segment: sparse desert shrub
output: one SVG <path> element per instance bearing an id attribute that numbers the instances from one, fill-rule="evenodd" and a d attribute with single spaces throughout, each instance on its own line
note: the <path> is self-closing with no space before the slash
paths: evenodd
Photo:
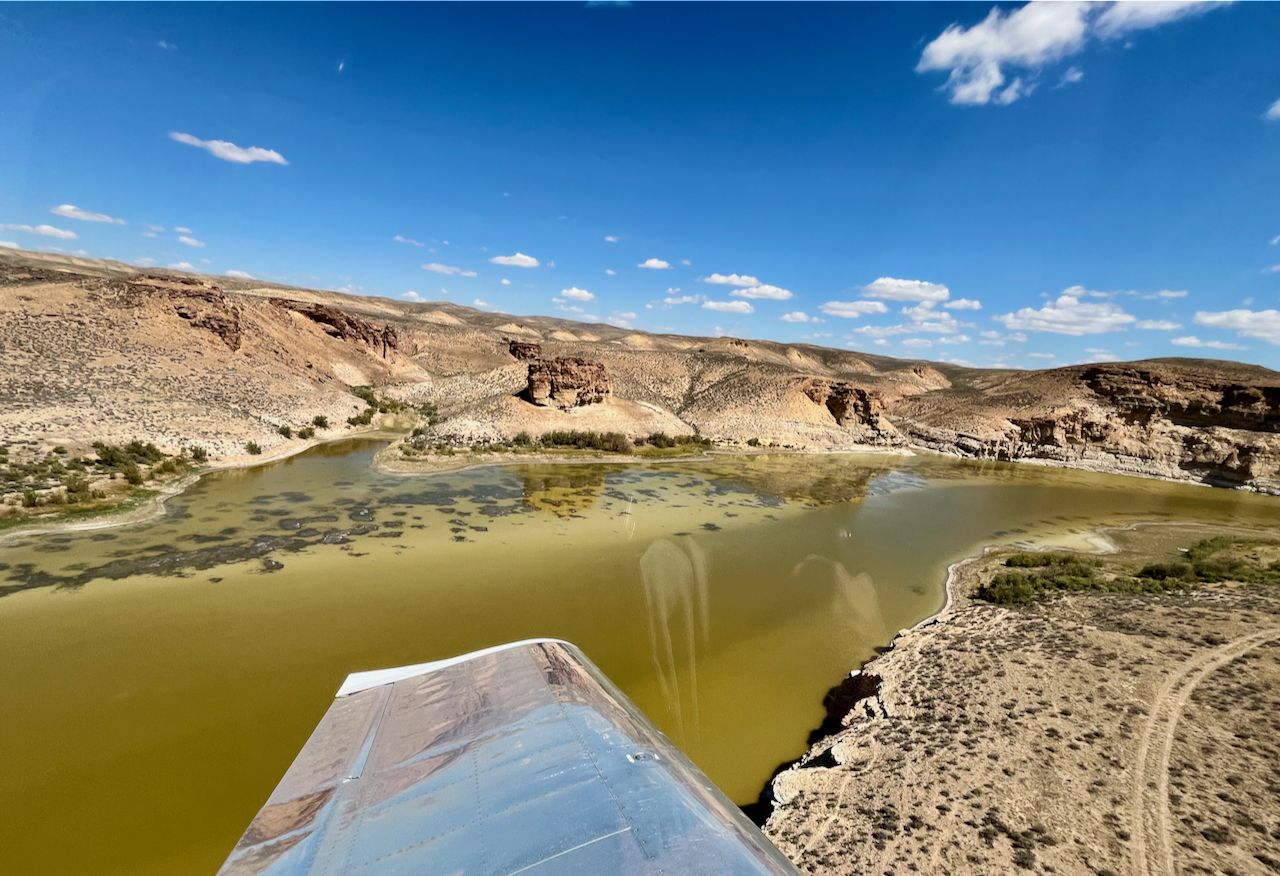
<path id="1" fill-rule="evenodd" d="M 1138 578 L 1157 580 L 1172 580 L 1195 581 L 1197 576 L 1192 565 L 1184 562 L 1173 562 L 1171 563 L 1152 563 L 1141 568 L 1137 573 Z"/>
<path id="2" fill-rule="evenodd" d="M 135 486 L 141 485 L 144 481 L 144 477 L 139 466 L 133 462 L 129 462 L 117 467 L 128 484 Z"/>
<path id="3" fill-rule="evenodd" d="M 37 506 L 39 502 L 39 498 L 36 492 L 31 489 L 25 489 L 22 494 L 22 506 L 28 508 L 33 508 Z"/>
<path id="4" fill-rule="evenodd" d="M 348 418 L 346 422 L 351 426 L 360 426 L 369 425 L 375 412 L 375 408 L 366 408 L 362 413 Z"/>
<path id="5" fill-rule="evenodd" d="M 757 447 L 761 446 L 761 442 L 759 438 L 753 437 L 746 442 L 748 446 L 753 447 Z"/>
<path id="6" fill-rule="evenodd" d="M 256 441 L 249 441 L 244 445 L 247 452 L 252 455 L 258 455 L 262 453 L 262 448 Z"/>
<path id="7" fill-rule="evenodd" d="M 308 426 L 300 429 L 297 434 L 300 439 L 310 439 L 314 437 L 316 433 L 315 427 Z"/>
<path id="8" fill-rule="evenodd" d="M 533 444 L 533 440 L 530 434 L 526 431 L 521 431 L 514 436 L 511 440 L 511 442 L 514 446 L 523 447 L 528 447 Z"/>
<path id="9" fill-rule="evenodd" d="M 318 429 L 325 429 L 329 428 L 329 422 L 326 416 L 322 415 L 316 415 L 312 420 L 312 425 Z"/>
<path id="10" fill-rule="evenodd" d="M 560 448 L 589 449 L 624 454 L 632 453 L 632 445 L 625 435 L 615 432 L 603 432 L 568 430 L 558 430 L 546 433 L 542 437 L 541 442 L 545 447 Z"/>
<path id="11" fill-rule="evenodd" d="M 277 432 L 284 438 L 288 439 L 293 437 L 293 430 L 288 424 L 278 426 Z"/>
<path id="12" fill-rule="evenodd" d="M 83 474 L 71 474 L 67 479 L 65 484 L 67 501 L 71 503 L 77 503 L 89 501 L 92 497 L 88 479 Z"/>

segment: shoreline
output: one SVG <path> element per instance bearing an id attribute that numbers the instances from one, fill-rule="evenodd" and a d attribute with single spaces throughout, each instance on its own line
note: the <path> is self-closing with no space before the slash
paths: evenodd
<path id="1" fill-rule="evenodd" d="M 207 474 L 233 470 L 245 470 L 278 463 L 325 445 L 354 440 L 385 440 L 388 445 L 375 454 L 371 464 L 378 473 L 399 477 L 422 477 L 520 465 L 681 464 L 719 457 L 746 457 L 770 455 L 819 456 L 893 455 L 906 457 L 927 455 L 975 463 L 1029 464 L 1045 468 L 1069 470 L 1266 495 L 1279 495 L 1244 485 L 1221 485 L 1117 466 L 1093 465 L 1091 461 L 1038 458 L 998 459 L 967 456 L 921 445 L 905 444 L 900 446 L 866 445 L 827 449 L 792 448 L 715 447 L 699 453 L 665 457 L 628 454 L 578 456 L 529 454 L 479 460 L 467 459 L 432 467 L 416 467 L 411 463 L 386 458 L 404 436 L 402 432 L 380 428 L 317 439 L 309 439 L 266 455 L 226 457 L 156 488 L 157 493 L 139 505 L 118 513 L 106 508 L 88 520 L 68 520 L 54 516 L 0 531 L 0 547 L 25 536 L 98 530 L 141 523 L 163 516 L 166 502 L 190 488 Z M 909 629 L 935 621 L 939 614 L 951 607 L 951 597 L 948 593 L 943 609 Z"/>

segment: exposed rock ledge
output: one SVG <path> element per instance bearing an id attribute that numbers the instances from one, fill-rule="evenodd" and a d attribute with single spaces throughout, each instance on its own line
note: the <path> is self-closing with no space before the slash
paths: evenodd
<path id="1" fill-rule="evenodd" d="M 576 357 L 540 358 L 529 361 L 526 394 L 529 401 L 540 406 L 557 407 L 563 410 L 604 402 L 610 395 L 611 389 L 604 363 Z"/>

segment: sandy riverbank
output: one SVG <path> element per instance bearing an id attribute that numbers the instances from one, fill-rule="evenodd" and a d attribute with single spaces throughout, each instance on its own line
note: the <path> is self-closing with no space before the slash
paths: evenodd
<path id="1" fill-rule="evenodd" d="M 1076 592 L 1014 609 L 976 602 L 967 595 L 998 570 L 1002 551 L 990 549 L 950 567 L 946 604 L 936 615 L 897 635 L 888 651 L 862 667 L 832 735 L 817 742 L 798 764 L 772 781 L 775 808 L 764 830 L 802 869 L 812 873 L 1005 872 L 1028 869 L 1085 874 L 1171 873 L 1170 860 L 1184 870 L 1258 872 L 1280 857 L 1280 807 L 1272 793 L 1278 766 L 1273 720 L 1280 707 L 1280 594 L 1270 585 L 1217 584 L 1161 597 Z M 1143 562 L 1205 537 L 1205 528 L 1161 524 L 1105 531 L 1111 562 Z"/>

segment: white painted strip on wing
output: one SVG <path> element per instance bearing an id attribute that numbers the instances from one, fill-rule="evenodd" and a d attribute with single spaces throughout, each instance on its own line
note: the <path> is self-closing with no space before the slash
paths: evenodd
<path id="1" fill-rule="evenodd" d="M 445 659 L 413 665 L 353 673 L 348 676 L 335 695 L 336 699 L 373 688 L 426 674 L 480 657 L 510 649 L 540 644 L 551 643 L 573 646 L 564 640 L 552 638 L 534 638 L 493 646 Z"/>

